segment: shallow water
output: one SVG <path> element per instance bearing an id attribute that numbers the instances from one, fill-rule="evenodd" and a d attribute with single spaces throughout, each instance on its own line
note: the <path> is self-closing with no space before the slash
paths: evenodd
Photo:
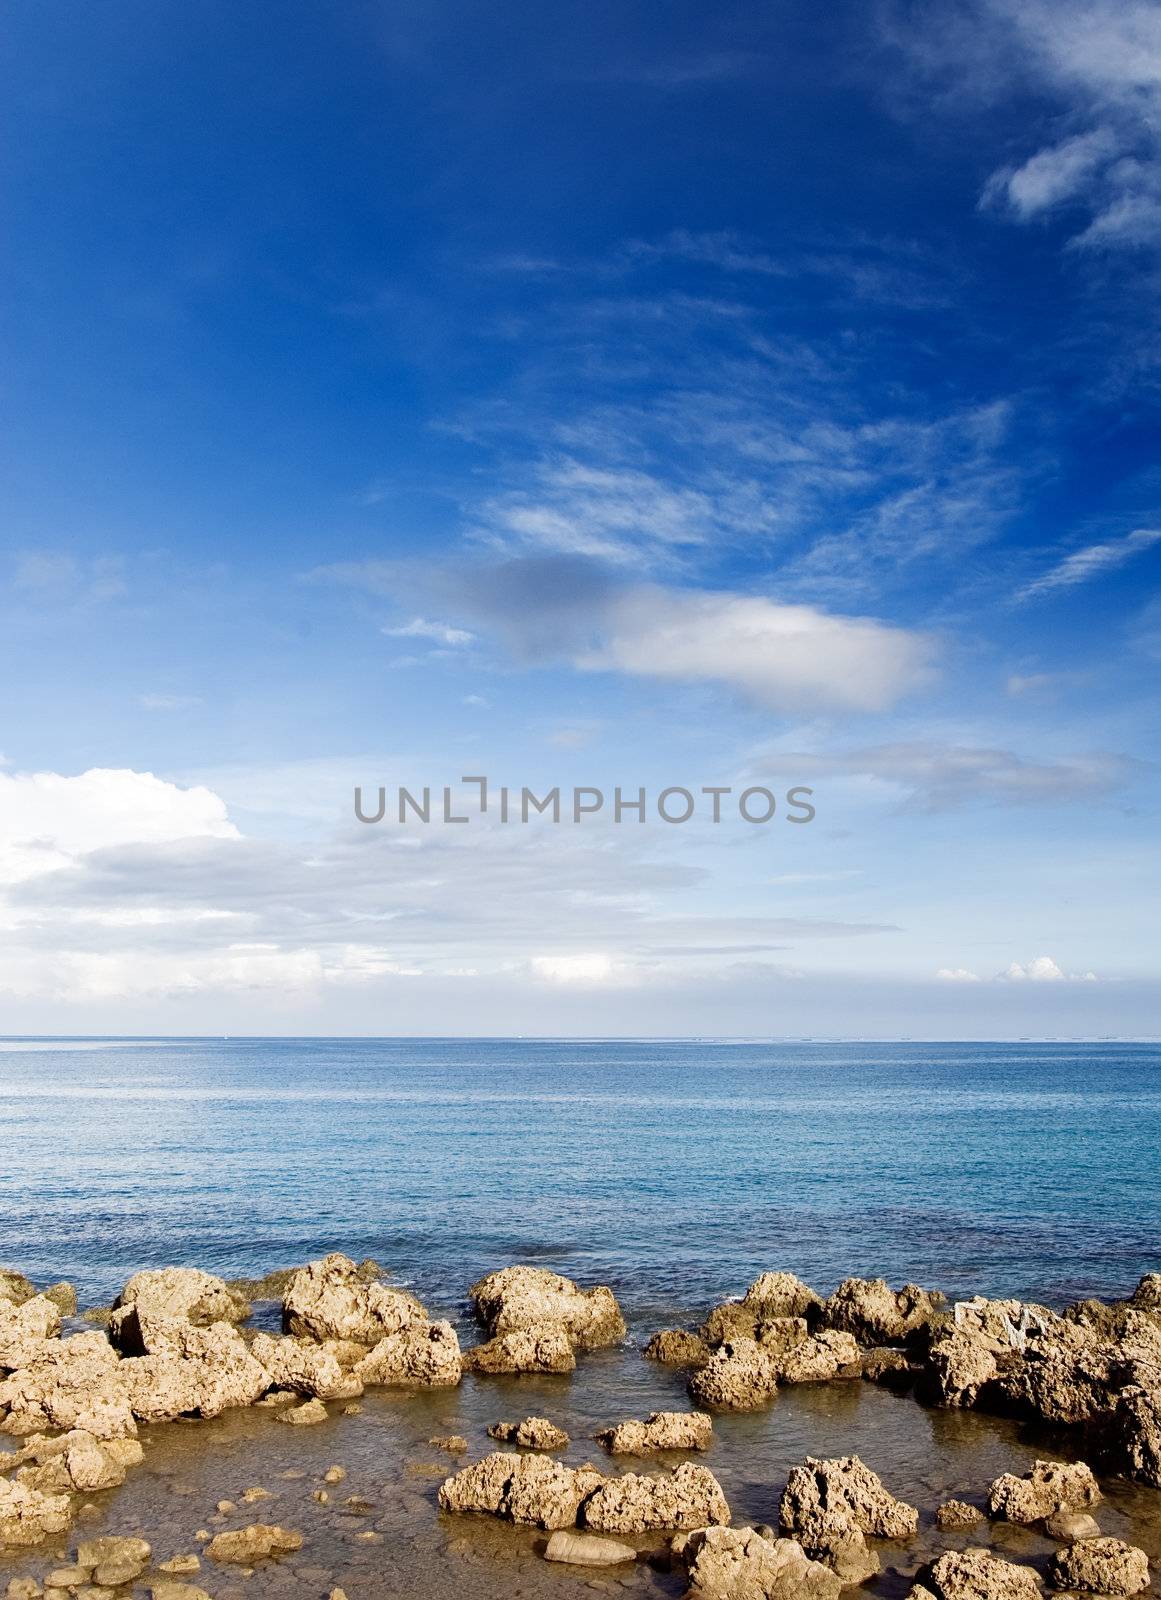
<path id="1" fill-rule="evenodd" d="M 600 1425 L 658 1407 L 687 1406 L 682 1377 L 624 1350 L 584 1355 L 571 1378 L 466 1378 L 458 1390 L 415 1394 L 381 1391 L 365 1395 L 360 1416 L 348 1417 L 333 1403 L 330 1422 L 312 1428 L 286 1428 L 267 1407 L 235 1412 L 211 1423 L 186 1422 L 144 1430 L 146 1460 L 122 1488 L 93 1498 L 97 1514 L 79 1522 L 71 1540 L 52 1541 L 35 1551 L 0 1556 L 0 1585 L 15 1573 L 42 1573 L 62 1561 L 77 1538 L 99 1531 L 145 1533 L 158 1559 L 200 1548 L 195 1533 L 274 1520 L 305 1534 L 301 1552 L 259 1566 L 252 1578 L 207 1562 L 197 1581 L 218 1600 L 267 1595 L 325 1596 L 338 1583 L 353 1600 L 400 1596 L 443 1597 L 588 1596 L 594 1583 L 647 1596 L 680 1595 L 685 1587 L 677 1576 L 641 1561 L 629 1569 L 574 1570 L 542 1561 L 545 1534 L 507 1527 L 485 1517 L 443 1516 L 435 1506 L 438 1483 L 457 1464 L 427 1443 L 435 1434 L 462 1433 L 473 1459 L 493 1448 L 485 1427 L 498 1419 L 541 1413 L 565 1425 L 574 1441 L 559 1457 L 574 1464 L 590 1459 L 605 1470 L 655 1470 L 685 1457 L 608 1458 L 590 1437 Z M 1067 1435 L 1028 1435 L 1010 1421 L 932 1409 L 855 1381 L 786 1389 L 765 1412 L 715 1418 L 715 1442 L 703 1457 L 725 1488 L 736 1522 L 774 1521 L 787 1470 L 806 1455 L 858 1454 L 881 1473 L 890 1489 L 921 1509 L 920 1535 L 906 1544 L 877 1543 L 884 1570 L 868 1589 L 891 1600 L 903 1597 L 920 1565 L 945 1549 L 988 1544 L 1000 1554 L 1043 1565 L 1055 1546 L 1034 1532 L 998 1523 L 966 1535 L 938 1534 L 931 1523 L 936 1506 L 952 1495 L 981 1503 L 989 1481 L 1004 1470 L 1020 1471 L 1040 1454 L 1074 1457 Z M 1160 1494 L 1112 1481 L 1096 1513 L 1104 1531 L 1135 1542 L 1161 1560 Z M 259 1484 L 274 1496 L 222 1517 L 214 1507 Z M 349 1471 L 324 1507 L 310 1497 L 333 1462 Z M 364 1497 L 373 1507 L 361 1516 L 342 1506 L 348 1494 Z M 663 1547 L 664 1534 L 633 1540 L 644 1551 Z M 380 1536 L 374 1544 L 359 1540 L 366 1531 Z"/>

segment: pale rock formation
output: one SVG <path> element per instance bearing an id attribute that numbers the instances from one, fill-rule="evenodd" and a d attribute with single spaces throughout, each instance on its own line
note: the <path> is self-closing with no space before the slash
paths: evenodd
<path id="1" fill-rule="evenodd" d="M 230 1408 L 250 1405 L 269 1389 L 271 1380 L 264 1367 L 254 1358 L 235 1326 L 222 1322 L 201 1328 L 183 1319 L 156 1319 L 138 1314 L 150 1354 L 122 1359 L 119 1368 L 134 1415 L 146 1422 L 171 1421 L 184 1414 L 212 1418 Z"/>
<path id="2" fill-rule="evenodd" d="M 877 1345 L 903 1342 L 928 1325 L 944 1306 L 946 1298 L 937 1291 L 928 1291 L 909 1283 L 896 1292 L 882 1279 L 849 1278 L 839 1285 L 823 1306 L 823 1319 L 830 1328 L 851 1334 L 862 1345 Z"/>
<path id="3" fill-rule="evenodd" d="M 310 1426 L 325 1423 L 330 1417 L 323 1402 L 318 1399 L 312 1399 L 300 1405 L 292 1406 L 279 1411 L 276 1419 L 279 1423 L 295 1426 Z"/>
<path id="4" fill-rule="evenodd" d="M 629 1474 L 605 1481 L 588 1496 L 580 1511 L 584 1526 L 598 1532 L 627 1534 L 659 1529 L 692 1529 L 730 1522 L 730 1509 L 720 1485 L 709 1469 L 686 1462 L 670 1474 Z"/>
<path id="5" fill-rule="evenodd" d="M 966 1530 L 976 1526 L 984 1520 L 984 1513 L 980 1508 L 959 1500 L 951 1499 L 941 1505 L 936 1512 L 936 1524 L 942 1531 L 957 1531 Z"/>
<path id="6" fill-rule="evenodd" d="M 839 1577 L 828 1568 L 811 1560 L 793 1539 L 768 1539 L 752 1528 L 713 1526 L 674 1540 L 674 1554 L 686 1565 L 691 1595 L 707 1600 L 838 1600 L 841 1586 Z"/>
<path id="7" fill-rule="evenodd" d="M 464 1352 L 462 1360 L 464 1370 L 490 1374 L 540 1373 L 564 1373 L 574 1371 L 576 1364 L 574 1349 L 566 1330 L 559 1322 L 548 1322 L 501 1334 Z"/>
<path id="8" fill-rule="evenodd" d="M 16 1370 L 35 1357 L 44 1342 L 56 1338 L 60 1331 L 61 1317 L 58 1305 L 45 1295 L 35 1295 L 16 1304 L 0 1298 L 0 1371 Z"/>
<path id="9" fill-rule="evenodd" d="M 753 1410 L 774 1398 L 777 1386 L 776 1358 L 754 1339 L 740 1338 L 723 1343 L 704 1366 L 692 1373 L 687 1387 L 694 1402 L 719 1410 Z"/>
<path id="10" fill-rule="evenodd" d="M 550 1530 L 574 1528 L 581 1503 L 605 1480 L 592 1467 L 570 1468 L 544 1456 L 495 1452 L 446 1479 L 439 1489 L 439 1505 L 442 1511 L 488 1513 L 524 1525 Z"/>
<path id="11" fill-rule="evenodd" d="M 1041 1588 L 1036 1571 L 1030 1566 L 1013 1564 L 982 1550 L 946 1553 L 921 1574 L 922 1590 L 940 1600 L 1041 1600 Z"/>
<path id="12" fill-rule="evenodd" d="M 589 1350 L 617 1344 L 626 1336 L 625 1324 L 612 1290 L 605 1285 L 583 1290 L 576 1283 L 547 1269 L 518 1265 L 491 1272 L 472 1286 L 468 1293 L 478 1317 L 493 1336 L 520 1330 L 537 1329 L 547 1324 L 559 1324 L 576 1350 Z"/>
<path id="13" fill-rule="evenodd" d="M 461 1381 L 463 1360 L 457 1335 L 448 1321 L 430 1322 L 424 1321 L 385 1337 L 353 1368 L 353 1377 L 363 1386 L 454 1387 Z"/>
<path id="14" fill-rule="evenodd" d="M 878 1476 L 856 1456 L 825 1459 L 807 1457 L 803 1464 L 792 1469 L 780 1503 L 779 1518 L 784 1530 L 794 1535 L 806 1528 L 822 1513 L 837 1513 L 846 1517 L 865 1534 L 887 1539 L 905 1539 L 914 1535 L 918 1525 L 918 1510 L 891 1495 Z"/>
<path id="15" fill-rule="evenodd" d="M 72 1515 L 68 1495 L 47 1494 L 23 1484 L 0 1478 L 0 1547 L 34 1545 L 49 1535 L 61 1533 L 68 1527 Z"/>
<path id="16" fill-rule="evenodd" d="M 268 1374 L 271 1387 L 293 1390 L 300 1395 L 322 1399 L 354 1398 L 362 1392 L 362 1382 L 349 1371 L 343 1369 L 335 1353 L 324 1345 L 287 1336 L 275 1336 L 260 1332 L 251 1340 L 250 1353 Z"/>
<path id="17" fill-rule="evenodd" d="M 139 1343 L 135 1313 L 158 1321 L 183 1320 L 200 1327 L 222 1322 L 236 1325 L 250 1316 L 250 1305 L 220 1278 L 193 1268 L 169 1267 L 138 1272 L 129 1279 L 119 1295 L 109 1319 L 108 1331 L 111 1341 L 125 1353 L 135 1355 L 150 1353 L 147 1344 Z"/>
<path id="18" fill-rule="evenodd" d="M 988 1494 L 989 1515 L 1015 1523 L 1028 1524 L 1045 1519 L 1059 1512 L 1082 1510 L 1101 1501 L 1101 1491 L 1091 1470 L 1085 1463 L 1065 1463 L 1038 1460 L 1023 1476 L 1005 1474 L 993 1481 Z"/>
<path id="19" fill-rule="evenodd" d="M 286 1333 L 323 1340 L 341 1339 L 372 1347 L 385 1337 L 429 1320 L 423 1306 L 413 1295 L 366 1278 L 353 1260 L 335 1252 L 298 1270 L 291 1280 L 283 1302 L 283 1326 Z"/>
<path id="20" fill-rule="evenodd" d="M 93 1492 L 117 1486 L 124 1482 L 127 1470 L 143 1460 L 142 1446 L 136 1438 L 101 1440 L 83 1430 L 76 1429 L 50 1438 L 40 1435 L 33 1435 L 13 1459 L 18 1464 L 17 1481 L 47 1493 Z"/>
<path id="21" fill-rule="evenodd" d="M 1070 1543 L 1079 1539 L 1095 1538 L 1101 1536 L 1101 1529 L 1095 1518 L 1085 1512 L 1062 1510 L 1046 1518 L 1044 1522 L 1045 1531 L 1050 1537 L 1065 1543 Z"/>
<path id="22" fill-rule="evenodd" d="M 743 1298 L 743 1304 L 760 1310 L 764 1318 L 802 1318 L 813 1323 L 823 1303 L 814 1290 L 795 1275 L 784 1271 L 769 1271 L 760 1275 L 748 1288 Z"/>
<path id="23" fill-rule="evenodd" d="M 1133 1596 L 1149 1586 L 1150 1577 L 1148 1560 L 1145 1551 L 1114 1538 L 1106 1537 L 1091 1537 L 1078 1540 L 1056 1552 L 1049 1566 L 1049 1576 L 1052 1587 L 1085 1593 L 1116 1596 Z"/>
<path id="24" fill-rule="evenodd" d="M 996 1351 L 977 1334 L 964 1329 L 947 1332 L 936 1340 L 929 1351 L 927 1368 L 920 1382 L 922 1396 L 935 1404 L 959 1408 L 970 1408 L 975 1405 L 982 1391 L 997 1378 L 999 1371 Z"/>
<path id="25" fill-rule="evenodd" d="M 2 1426 L 5 1432 L 22 1435 L 55 1430 L 83 1429 L 101 1440 L 133 1436 L 136 1432 L 123 1366 L 103 1333 L 92 1332 L 43 1343 L 28 1362 L 0 1382 L 0 1406 L 9 1412 Z"/>
<path id="26" fill-rule="evenodd" d="M 704 1450 L 709 1447 L 712 1436 L 712 1419 L 708 1414 L 700 1412 L 670 1412 L 652 1412 L 644 1421 L 628 1420 L 599 1432 L 595 1438 L 610 1453 L 633 1454 L 639 1455 L 657 1451 Z"/>
<path id="27" fill-rule="evenodd" d="M 76 1552 L 76 1566 L 89 1575 L 89 1580 L 101 1587 L 113 1588 L 134 1582 L 142 1575 L 150 1559 L 151 1547 L 143 1538 L 124 1536 L 103 1536 L 80 1542 Z"/>

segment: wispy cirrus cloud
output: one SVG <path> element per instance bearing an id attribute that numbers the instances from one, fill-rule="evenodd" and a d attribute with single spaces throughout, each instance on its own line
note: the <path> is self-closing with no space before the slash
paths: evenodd
<path id="1" fill-rule="evenodd" d="M 1015 598 L 1026 600 L 1042 594 L 1084 583 L 1121 567 L 1141 553 L 1155 546 L 1161 539 L 1161 529 L 1139 528 L 1119 538 L 1095 543 L 1073 552 L 1045 573 L 1022 588 Z"/>

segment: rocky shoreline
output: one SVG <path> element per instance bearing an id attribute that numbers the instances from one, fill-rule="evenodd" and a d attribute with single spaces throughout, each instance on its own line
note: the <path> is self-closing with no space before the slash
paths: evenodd
<path id="1" fill-rule="evenodd" d="M 924 1509 L 949 1539 L 986 1521 L 1036 1528 L 1057 1544 L 1043 1571 L 978 1548 L 948 1549 L 918 1569 L 911 1600 L 1030 1600 L 1047 1586 L 1072 1594 L 1140 1594 L 1150 1583 L 1146 1552 L 1103 1533 L 1091 1510 L 1103 1497 L 1096 1473 L 1161 1487 L 1161 1275 L 1147 1274 L 1126 1302 L 1081 1301 L 1059 1313 L 1038 1305 L 976 1297 L 950 1306 L 939 1292 L 852 1277 L 825 1299 L 788 1272 L 765 1272 L 738 1298 L 710 1308 L 699 1327 L 655 1331 L 640 1354 L 684 1379 L 693 1408 L 614 1418 L 592 1437 L 609 1461 L 568 1466 L 553 1456 L 571 1443 L 567 1432 L 546 1416 L 494 1421 L 486 1431 L 500 1447 L 444 1477 L 437 1494 L 440 1516 L 469 1525 L 469 1515 L 549 1534 L 541 1553 L 564 1570 L 647 1563 L 693 1595 L 741 1600 L 807 1595 L 829 1600 L 880 1572 L 879 1542 L 904 1548 L 915 1538 L 920 1510 L 892 1496 L 877 1473 L 856 1456 L 808 1457 L 788 1473 L 774 1525 L 735 1526 L 727 1494 L 709 1466 L 675 1457 L 704 1455 L 737 1413 L 761 1410 L 790 1386 L 869 1382 L 933 1408 L 980 1411 L 1066 1432 L 1092 1464 L 1044 1460 L 976 1487 L 973 1497 Z M 186 1267 L 136 1273 L 111 1307 L 85 1314 L 97 1326 L 76 1333 L 76 1297 L 65 1283 L 39 1291 L 18 1271 L 0 1271 L 0 1430 L 14 1445 L 0 1454 L 0 1553 L 58 1540 L 95 1507 L 93 1497 L 126 1483 L 144 1458 L 139 1429 L 260 1406 L 295 1428 L 358 1412 L 365 1390 L 452 1391 L 469 1372 L 479 1381 L 571 1374 L 587 1353 L 624 1344 L 627 1325 L 611 1288 L 580 1286 L 548 1270 L 518 1265 L 487 1274 L 467 1293 L 481 1340 L 464 1350 L 451 1320 L 433 1318 L 417 1297 L 389 1283 L 375 1265 L 333 1255 L 258 1282 L 232 1282 Z M 204 1571 L 252 1572 L 300 1548 L 303 1534 L 273 1521 L 203 1532 L 200 1547 L 157 1562 L 140 1536 L 79 1540 L 68 1564 L 11 1579 L 8 1600 L 33 1600 L 54 1590 L 92 1600 L 113 1600 L 145 1585 L 158 1600 L 201 1600 Z M 253 1300 L 280 1302 L 281 1334 L 250 1326 Z M 437 1450 L 467 1455 L 465 1437 L 432 1438 Z M 616 1457 L 638 1458 L 646 1471 L 618 1471 Z"/>

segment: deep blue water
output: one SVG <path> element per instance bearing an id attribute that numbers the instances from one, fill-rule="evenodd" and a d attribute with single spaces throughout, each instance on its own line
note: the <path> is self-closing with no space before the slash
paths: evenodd
<path id="1" fill-rule="evenodd" d="M 768 1267 L 792 1268 L 824 1292 L 849 1273 L 917 1280 L 956 1293 L 1015 1293 L 1056 1303 L 1083 1294 L 1126 1294 L 1143 1271 L 1161 1266 L 1161 1047 L 1148 1044 L 896 1044 L 275 1039 L 111 1044 L 0 1042 L 0 1259 L 42 1279 L 71 1278 L 88 1300 L 106 1299 L 136 1267 L 178 1262 L 246 1276 L 335 1249 L 376 1258 L 442 1310 L 454 1310 L 475 1275 L 511 1260 L 542 1261 L 581 1279 L 612 1282 L 637 1327 L 696 1313 Z"/>

